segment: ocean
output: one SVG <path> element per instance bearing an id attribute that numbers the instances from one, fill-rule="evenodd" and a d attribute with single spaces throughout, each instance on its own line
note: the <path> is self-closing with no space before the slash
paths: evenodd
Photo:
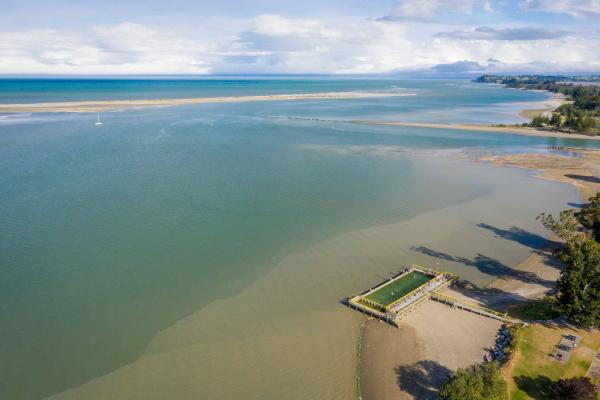
<path id="1" fill-rule="evenodd" d="M 532 171 L 496 167 L 473 160 L 479 154 L 529 151 L 544 152 L 553 146 L 598 147 L 599 142 L 480 132 L 350 124 L 343 120 L 370 119 L 442 123 L 513 123 L 525 121 L 516 113 L 527 102 L 543 101 L 548 95 L 456 80 L 343 79 L 320 78 L 227 78 L 205 79 L 42 79 L 0 80 L 0 103 L 235 96 L 265 94 L 358 91 L 412 94 L 398 97 L 210 104 L 134 109 L 102 113 L 103 126 L 95 126 L 96 114 L 0 114 L 0 377 L 0 398 L 11 399 L 161 399 L 353 399 L 356 392 L 356 356 L 361 315 L 340 304 L 344 297 L 359 292 L 413 262 L 451 271 L 479 285 L 488 284 L 500 271 L 525 259 L 548 236 L 534 218 L 541 212 L 558 212 L 579 199 L 571 186 L 537 179 Z"/>

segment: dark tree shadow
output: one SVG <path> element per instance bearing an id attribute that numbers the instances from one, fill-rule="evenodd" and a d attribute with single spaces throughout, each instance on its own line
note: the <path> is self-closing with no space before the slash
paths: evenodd
<path id="1" fill-rule="evenodd" d="M 566 174 L 563 176 L 570 178 L 592 183 L 600 183 L 600 178 L 595 176 L 589 176 L 573 174 Z"/>
<path id="2" fill-rule="evenodd" d="M 548 240 L 542 236 L 514 226 L 508 229 L 503 229 L 484 223 L 480 223 L 476 226 L 491 231 L 497 237 L 513 241 L 532 248 L 537 249 L 547 242 Z"/>
<path id="3" fill-rule="evenodd" d="M 407 366 L 398 366 L 395 370 L 397 377 L 397 383 L 401 390 L 411 395 L 416 399 L 421 400 L 436 399 L 438 390 L 452 373 L 452 371 L 435 361 L 429 360 L 421 360 L 414 364 Z"/>
<path id="4" fill-rule="evenodd" d="M 527 377 L 529 376 L 519 376 L 514 378 L 516 384 L 518 388 L 528 394 L 532 399 L 539 400 L 554 399 L 554 382 L 549 378 L 545 376 Z"/>
<path id="5" fill-rule="evenodd" d="M 539 284 L 550 289 L 554 287 L 554 281 L 546 280 L 531 272 L 515 270 L 494 259 L 479 253 L 475 258 L 471 259 L 463 257 L 458 257 L 434 250 L 424 246 L 413 246 L 409 249 L 421 253 L 431 257 L 441 259 L 447 261 L 459 263 L 476 268 L 483 273 L 502 279 L 511 278 L 517 279 L 527 283 Z"/>

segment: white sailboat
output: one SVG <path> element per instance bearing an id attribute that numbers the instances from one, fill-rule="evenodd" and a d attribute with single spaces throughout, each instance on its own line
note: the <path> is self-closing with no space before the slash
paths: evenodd
<path id="1" fill-rule="evenodd" d="M 95 124 L 96 126 L 100 126 L 103 125 L 103 122 L 100 121 L 100 118 L 98 113 L 97 118 L 97 122 Z"/>

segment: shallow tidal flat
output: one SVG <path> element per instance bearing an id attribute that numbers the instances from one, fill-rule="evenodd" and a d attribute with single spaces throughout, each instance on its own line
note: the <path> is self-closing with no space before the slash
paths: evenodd
<path id="1" fill-rule="evenodd" d="M 454 272 L 478 284 L 486 284 L 526 257 L 543 241 L 542 231 L 534 219 L 540 211 L 540 195 L 544 198 L 543 210 L 554 212 L 565 207 L 565 202 L 578 198 L 570 186 L 537 179 L 527 171 L 496 167 L 447 157 L 415 156 L 415 162 L 426 163 L 442 171 L 450 169 L 472 184 L 485 187 L 479 196 L 459 203 L 421 213 L 407 220 L 353 231 L 321 242 L 287 256 L 265 275 L 236 295 L 215 301 L 157 334 L 140 357 L 130 364 L 78 387 L 56 395 L 51 399 L 162 399 L 167 398 L 190 399 L 308 399 L 348 399 L 355 397 L 358 354 L 357 349 L 362 315 L 339 304 L 343 298 L 375 284 L 407 264 L 419 263 Z M 410 355 L 421 342 L 411 340 L 419 331 L 402 338 Z M 432 195 L 444 196 L 443 192 L 432 191 Z"/>

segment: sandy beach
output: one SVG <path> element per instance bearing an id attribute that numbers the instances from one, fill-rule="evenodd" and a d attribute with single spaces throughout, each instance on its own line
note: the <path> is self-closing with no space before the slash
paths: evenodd
<path id="1" fill-rule="evenodd" d="M 25 112 L 63 112 L 86 113 L 100 112 L 134 108 L 187 105 L 196 104 L 225 103 L 268 101 L 301 100 L 354 99 L 375 98 L 406 96 L 415 95 L 408 93 L 358 92 L 330 92 L 326 93 L 311 93 L 268 95 L 222 97 L 213 97 L 166 99 L 120 100 L 108 100 L 40 103 L 22 104 L 0 104 L 0 113 Z"/>
<path id="2" fill-rule="evenodd" d="M 582 203 L 586 201 L 600 191 L 600 151 L 587 149 L 564 149 L 572 152 L 570 156 L 555 154 L 513 154 L 497 156 L 488 156 L 481 159 L 495 165 L 536 170 L 538 178 L 570 184 L 577 189 Z M 553 249 L 559 245 L 554 239 L 547 242 L 545 246 L 535 251 L 515 268 L 516 274 L 529 275 L 535 279 L 524 280 L 512 278 L 506 279 L 498 279 L 487 287 L 498 293 L 508 294 L 509 298 L 490 295 L 485 299 L 489 305 L 500 305 L 504 302 L 507 306 L 522 299 L 529 299 L 542 297 L 555 287 L 553 283 L 558 279 L 560 270 L 560 263 L 552 254 Z"/>
<path id="3" fill-rule="evenodd" d="M 336 120 L 315 118 L 291 117 L 288 119 L 297 120 L 302 120 L 320 122 L 350 123 L 353 124 L 378 125 L 407 127 L 418 128 L 456 130 L 483 132 L 507 133 L 525 136 L 580 139 L 595 140 L 600 140 L 600 136 L 591 136 L 582 134 L 559 132 L 561 131 L 545 130 L 521 126 L 478 124 L 450 124 L 428 123 L 378 120 Z"/>
<path id="4" fill-rule="evenodd" d="M 444 305 L 430 301 L 404 319 L 399 330 L 372 319 L 365 325 L 361 350 L 361 393 L 363 399 L 433 399 L 447 375 L 458 368 L 481 362 L 486 349 L 491 346 L 495 333 L 500 325 L 497 321 L 476 316 L 464 311 L 454 310 Z M 512 274 L 498 278 L 485 288 L 474 290 L 456 288 L 448 291 L 449 295 L 503 311 L 521 302 L 545 296 L 553 290 L 560 273 L 560 263 L 551 253 L 558 243 L 550 239 L 541 249 L 532 249 L 530 256 L 513 268 Z M 586 150 L 573 150 L 573 156 L 529 154 L 516 154 L 486 157 L 482 159 L 496 165 L 539 170 L 539 178 L 567 183 L 577 188 L 583 202 L 600 190 L 600 151 Z"/>
<path id="5" fill-rule="evenodd" d="M 557 108 L 562 104 L 569 103 L 565 95 L 561 93 L 552 93 L 552 97 L 546 100 L 538 102 L 527 103 L 526 105 L 528 108 L 520 111 L 519 115 L 525 118 L 531 119 L 539 115 L 543 114 L 547 114 L 551 111 Z"/>
<path id="6" fill-rule="evenodd" d="M 429 302 L 405 319 L 402 329 L 395 329 L 373 321 L 366 324 L 363 339 L 361 362 L 362 395 L 364 399 L 424 399 L 435 398 L 436 391 L 450 371 L 481 361 L 486 341 L 492 340 L 497 326 L 490 319 L 488 324 L 483 323 L 484 318 L 473 316 L 467 312 L 454 310 L 442 305 Z M 542 297 L 554 289 L 554 283 L 560 274 L 560 264 L 551 253 L 557 242 L 551 240 L 539 250 L 532 250 L 532 254 L 514 268 L 514 277 L 500 277 L 482 290 L 451 290 L 451 296 L 467 299 L 489 307 L 505 309 L 524 301 Z M 540 178 L 568 183 L 577 188 L 583 201 L 600 190 L 600 152 L 591 150 L 575 150 L 572 157 L 557 155 L 519 154 L 487 157 L 483 159 L 498 165 L 538 170 Z M 446 341 L 450 341 L 452 352 L 458 349 L 455 355 L 448 352 L 440 352 L 439 348 Z M 402 385 L 407 380 L 415 381 L 415 385 Z"/>
<path id="7" fill-rule="evenodd" d="M 452 371 L 483 360 L 487 348 L 493 346 L 494 336 L 502 324 L 498 321 L 481 317 L 465 311 L 454 310 L 447 306 L 433 301 L 428 301 L 404 319 L 399 329 L 373 319 L 367 322 L 364 332 L 361 359 L 361 390 L 363 399 L 414 399 L 425 400 L 437 398 L 437 390 Z"/>
<path id="8" fill-rule="evenodd" d="M 543 130 L 533 128 L 518 126 L 496 126 L 480 124 L 447 124 L 425 123 L 389 121 L 367 120 L 353 120 L 349 123 L 364 124 L 383 125 L 409 127 L 437 129 L 462 130 L 471 131 L 485 132 L 508 133 L 526 136 L 548 137 L 561 138 L 573 138 L 595 140 L 600 140 L 600 136 L 591 136 L 580 134 L 573 134 L 555 131 Z"/>
<path id="9" fill-rule="evenodd" d="M 555 154 L 514 154 L 499 156 L 494 156 L 484 157 L 482 160 L 491 162 L 496 165 L 508 166 L 536 170 L 540 171 L 539 177 L 545 179 L 568 183 L 576 187 L 580 194 L 582 200 L 586 200 L 600 190 L 600 156 L 600 152 L 596 150 L 576 149 L 567 149 L 573 152 L 573 156 L 566 156 Z"/>
<path id="10" fill-rule="evenodd" d="M 600 191 L 600 150 L 573 149 L 573 154 L 569 156 L 554 154 L 514 154 L 499 156 L 489 156 L 481 159 L 497 165 L 536 170 L 539 178 L 560 182 L 568 183 L 577 189 L 583 203 Z M 510 305 L 522 299 L 541 298 L 554 288 L 554 282 L 558 279 L 560 271 L 560 263 L 552 253 L 558 245 L 555 238 L 541 248 L 533 252 L 531 256 L 515 267 L 516 273 L 525 274 L 538 278 L 527 281 L 516 279 L 498 279 L 488 286 L 492 290 L 512 296 L 512 300 L 505 298 L 506 304 Z M 501 305 L 501 299 L 488 296 L 487 303 Z"/>

